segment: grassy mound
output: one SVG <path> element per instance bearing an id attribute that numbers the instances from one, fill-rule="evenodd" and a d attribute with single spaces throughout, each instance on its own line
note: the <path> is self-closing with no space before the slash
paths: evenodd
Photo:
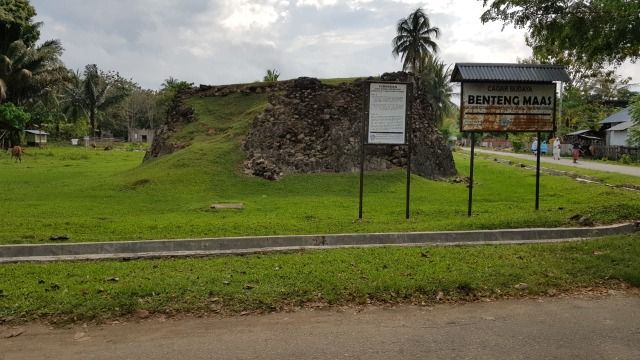
<path id="1" fill-rule="evenodd" d="M 51 147 L 47 149 L 28 149 L 23 164 L 13 164 L 7 155 L 0 158 L 0 178 L 4 216 L 0 217 L 0 243 L 46 243 L 51 235 L 69 234 L 72 242 L 256 235 L 445 230 L 533 227 L 555 227 L 571 224 L 570 219 L 574 214 L 590 215 L 596 222 L 607 223 L 640 218 L 640 193 L 592 184 L 580 184 L 566 177 L 543 176 L 541 187 L 541 211 L 533 211 L 535 175 L 529 170 L 509 167 L 484 160 L 477 160 L 474 217 L 466 218 L 467 190 L 465 184 L 430 181 L 415 175 L 412 180 L 412 219 L 404 220 L 405 174 L 402 170 L 366 173 L 365 181 L 364 221 L 357 222 L 359 174 L 340 174 L 332 173 L 291 175 L 275 183 L 242 174 L 241 140 L 252 120 L 267 104 L 266 96 L 236 94 L 225 97 L 191 98 L 186 101 L 195 108 L 198 120 L 179 129 L 175 137 L 191 146 L 141 165 L 142 153 L 118 149 L 110 151 L 68 147 Z M 245 207 L 241 210 L 215 210 L 208 208 L 212 203 L 241 202 Z M 460 175 L 468 174 L 468 162 L 464 155 L 455 154 Z"/>

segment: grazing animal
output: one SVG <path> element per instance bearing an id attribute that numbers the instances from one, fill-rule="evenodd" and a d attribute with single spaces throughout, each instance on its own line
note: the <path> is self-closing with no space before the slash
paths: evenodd
<path id="1" fill-rule="evenodd" d="M 14 146 L 11 150 L 11 159 L 15 158 L 16 160 L 15 159 L 16 162 L 20 161 L 21 163 L 22 159 L 22 155 L 24 154 L 24 150 L 22 147 L 18 146 Z"/>

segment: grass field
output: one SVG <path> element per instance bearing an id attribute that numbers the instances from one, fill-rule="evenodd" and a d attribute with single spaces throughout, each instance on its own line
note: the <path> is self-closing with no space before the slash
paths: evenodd
<path id="1" fill-rule="evenodd" d="M 14 164 L 6 154 L 0 158 L 0 192 L 3 214 L 0 218 L 0 243 L 44 243 L 53 235 L 69 234 L 70 242 L 254 235 L 483 229 L 572 225 L 569 219 L 576 214 L 590 215 L 596 222 L 607 223 L 640 218 L 640 194 L 596 185 L 579 184 L 569 178 L 543 176 L 541 188 L 541 211 L 533 211 L 535 178 L 533 172 L 482 161 L 477 163 L 474 211 L 472 219 L 466 216 L 467 190 L 465 185 L 429 180 L 414 176 L 412 182 L 412 219 L 404 220 L 405 174 L 402 170 L 366 173 L 365 184 L 364 222 L 357 221 L 358 199 L 358 175 L 329 173 L 288 176 L 276 183 L 243 175 L 240 142 L 250 121 L 267 104 L 264 96 L 239 94 L 221 98 L 194 98 L 190 100 L 200 120 L 186 126 L 176 136 L 178 141 L 192 145 L 173 154 L 142 164 L 143 153 L 118 149 L 111 151 L 67 147 L 29 148 L 22 164 Z M 209 205 L 220 202 L 243 202 L 244 210 L 210 210 Z M 468 174 L 468 162 L 456 154 L 458 169 L 462 176 Z"/>
<path id="2" fill-rule="evenodd" d="M 629 184 L 636 185 L 640 185 L 640 177 L 630 176 L 616 173 L 593 170 L 572 166 L 561 165 L 545 162 L 541 162 L 541 167 L 546 168 L 563 171 L 576 174 L 583 175 L 595 178 L 602 182 L 613 185 L 625 185 Z M 536 162 L 532 160 L 523 159 L 510 156 L 506 153 L 503 155 L 498 155 L 482 153 L 478 152 L 476 155 L 477 158 L 486 159 L 491 159 L 498 158 L 512 161 L 517 164 L 520 163 L 535 166 Z M 620 163 L 615 162 L 597 161 L 601 163 L 608 163 L 615 165 L 630 166 Z"/>
<path id="3" fill-rule="evenodd" d="M 192 144 L 182 151 L 142 164 L 143 153 L 120 148 L 110 151 L 68 147 L 29 148 L 22 164 L 14 164 L 7 155 L 0 156 L 0 201 L 3 211 L 0 221 L 0 243 L 46 243 L 51 235 L 69 234 L 71 242 L 252 235 L 479 229 L 573 225 L 569 219 L 576 214 L 590 215 L 596 222 L 607 223 L 640 218 L 640 193 L 578 182 L 566 177 L 542 176 L 541 211 L 533 211 L 535 175 L 529 170 L 501 165 L 488 160 L 477 160 L 474 217 L 466 217 L 467 191 L 466 185 L 412 177 L 412 219 L 404 220 L 405 173 L 401 170 L 367 173 L 365 181 L 365 220 L 357 221 L 358 175 L 328 173 L 288 176 L 276 183 L 243 175 L 240 144 L 250 120 L 266 106 L 266 97 L 234 95 L 222 98 L 190 98 L 200 120 L 184 127 L 175 135 L 177 141 Z M 501 246 L 347 249 L 257 256 L 132 261 L 66 262 L 43 264 L 8 264 L 0 266 L 0 319 L 13 318 L 22 321 L 38 318 L 66 321 L 113 318 L 142 309 L 161 313 L 271 311 L 307 303 L 340 304 L 419 301 L 434 302 L 439 293 L 447 299 L 456 300 L 535 294 L 623 282 L 640 287 L 640 236 L 634 235 L 577 243 L 518 246 Z M 243 202 L 244 210 L 211 210 L 208 205 L 219 202 Z M 468 160 L 463 154 L 454 154 L 460 175 L 468 175 Z M 528 283 L 526 291 L 513 288 L 517 283 Z"/>
<path id="4" fill-rule="evenodd" d="M 640 236 L 633 235 L 575 243 L 497 246 L 343 249 L 322 251 L 307 251 L 285 254 L 189 259 L 149 260 L 129 262 L 113 261 L 36 264 L 8 264 L 0 266 L 0 320 L 9 318 L 19 322 L 37 318 L 62 321 L 79 321 L 111 318 L 131 314 L 140 309 L 158 313 L 215 313 L 236 314 L 245 311 L 272 311 L 313 303 L 322 305 L 363 304 L 370 302 L 401 302 L 434 303 L 437 299 L 466 301 L 485 298 L 559 293 L 577 288 L 615 286 L 621 282 L 640 287 Z M 515 284 L 527 283 L 528 289 L 516 289 Z"/>

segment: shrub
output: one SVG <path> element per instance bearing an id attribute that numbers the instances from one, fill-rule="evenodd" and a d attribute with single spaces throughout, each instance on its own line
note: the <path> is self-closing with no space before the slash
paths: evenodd
<path id="1" fill-rule="evenodd" d="M 631 156 L 627 154 L 624 154 L 620 157 L 619 161 L 624 164 L 632 164 L 634 161 Z"/>

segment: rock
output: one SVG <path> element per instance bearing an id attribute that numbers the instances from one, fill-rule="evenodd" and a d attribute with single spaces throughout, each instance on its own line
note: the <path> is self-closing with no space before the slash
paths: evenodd
<path id="1" fill-rule="evenodd" d="M 146 319 L 150 317 L 151 315 L 149 311 L 142 309 L 137 309 L 134 314 L 136 318 L 141 319 Z"/>
<path id="2" fill-rule="evenodd" d="M 572 216 L 568 219 L 571 221 L 577 221 L 581 218 L 584 217 L 580 214 L 576 214 Z"/>
<path id="3" fill-rule="evenodd" d="M 65 241 L 70 239 L 70 238 L 68 234 L 63 234 L 65 235 L 53 235 L 49 237 L 49 240 L 54 241 Z"/>
<path id="4" fill-rule="evenodd" d="M 253 175 L 269 179 L 279 178 L 282 174 L 320 172 L 349 172 L 359 169 L 363 98 L 363 85 L 358 81 L 338 86 L 324 85 L 318 79 L 300 78 L 293 81 L 293 85 L 285 86 L 283 94 L 272 94 L 268 102 L 274 106 L 269 117 L 256 116 L 243 146 L 247 156 L 245 166 Z M 445 178 L 456 174 L 452 153 L 433 122 L 433 113 L 429 105 L 417 99 L 412 107 L 413 152 L 412 169 L 415 174 L 430 178 Z M 406 165 L 407 159 L 405 146 L 379 146 L 368 150 L 366 170 L 383 170 Z M 400 72 L 383 74 L 390 81 L 413 81 L 409 74 Z"/>
<path id="5" fill-rule="evenodd" d="M 548 289 L 550 290 L 546 290 L 548 291 L 546 292 L 548 296 L 554 296 L 558 293 L 557 292 L 555 289 Z"/>
<path id="6" fill-rule="evenodd" d="M 439 291 L 436 296 L 436 300 L 438 301 L 442 301 L 444 298 L 444 293 L 441 291 Z"/>
<path id="7" fill-rule="evenodd" d="M 90 339 L 87 335 L 87 333 L 85 332 L 76 332 L 73 338 L 76 341 L 86 341 Z"/>
<path id="8" fill-rule="evenodd" d="M 212 204 L 210 207 L 210 208 L 215 209 L 243 209 L 244 207 L 243 203 L 226 203 L 222 204 Z"/>
<path id="9" fill-rule="evenodd" d="M 527 290 L 529 288 L 528 284 L 524 283 L 520 283 L 516 285 L 515 284 L 514 288 L 520 290 Z"/>
<path id="10" fill-rule="evenodd" d="M 594 224 L 593 220 L 590 217 L 586 216 L 582 216 L 578 221 L 579 224 L 583 226 L 593 226 Z"/>
<path id="11" fill-rule="evenodd" d="M 25 329 L 23 328 L 14 328 L 10 329 L 5 333 L 2 334 L 2 337 L 7 339 L 17 337 L 21 335 L 25 332 Z"/>

